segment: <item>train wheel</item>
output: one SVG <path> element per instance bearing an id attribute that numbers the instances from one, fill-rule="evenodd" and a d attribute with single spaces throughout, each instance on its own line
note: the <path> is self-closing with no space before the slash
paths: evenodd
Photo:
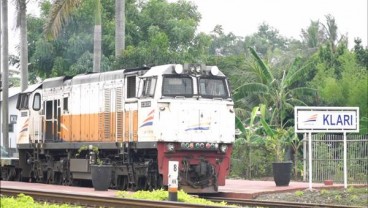
<path id="1" fill-rule="evenodd" d="M 54 184 L 59 185 L 63 184 L 62 183 L 62 174 L 59 172 L 54 172 Z"/>
<path id="2" fill-rule="evenodd" d="M 160 181 L 159 177 L 161 177 L 156 173 L 152 173 L 154 174 L 150 174 L 146 182 L 148 187 L 146 188 L 149 190 L 153 190 L 158 189 L 162 186 L 160 186 Z"/>
<path id="3" fill-rule="evenodd" d="M 13 181 L 16 175 L 16 172 L 15 167 L 6 166 L 1 169 L 1 178 L 6 181 Z"/>
<path id="4" fill-rule="evenodd" d="M 71 179 L 71 174 L 66 173 L 66 171 L 63 171 L 62 175 L 61 179 L 62 177 L 62 185 L 70 186 L 73 185 L 73 181 Z"/>
<path id="5" fill-rule="evenodd" d="M 152 191 L 153 187 L 153 177 L 155 176 L 151 175 L 148 175 L 147 179 L 146 177 L 146 183 L 145 187 L 146 185 L 145 189 L 148 190 Z"/>
<path id="6" fill-rule="evenodd" d="M 119 190 L 127 190 L 128 186 L 128 177 L 124 175 L 119 175 L 117 181 L 117 186 Z"/>
<path id="7" fill-rule="evenodd" d="M 127 189 L 132 191 L 136 191 L 139 189 L 139 185 L 138 187 L 139 183 L 137 184 L 133 183 L 129 183 L 129 182 L 128 180 L 128 185 Z"/>
<path id="8" fill-rule="evenodd" d="M 136 187 L 140 190 L 147 190 L 149 185 L 148 186 L 148 182 L 147 177 L 139 177 L 138 182 L 138 186 Z"/>
<path id="9" fill-rule="evenodd" d="M 20 168 L 16 168 L 16 175 L 14 180 L 17 181 L 21 181 L 22 177 L 21 176 L 21 169 Z"/>
<path id="10" fill-rule="evenodd" d="M 128 188 L 128 177 L 124 175 L 123 177 L 122 175 L 122 180 L 123 178 L 122 182 L 123 186 L 122 184 L 123 190 L 127 190 Z"/>
<path id="11" fill-rule="evenodd" d="M 28 178 L 28 182 L 30 182 L 31 183 L 36 181 L 35 175 L 33 171 L 30 172 L 30 177 Z"/>
<path id="12" fill-rule="evenodd" d="M 162 187 L 163 180 L 163 176 L 157 173 L 153 175 L 152 182 L 152 189 L 157 190 L 157 189 L 161 189 Z"/>
<path id="13" fill-rule="evenodd" d="M 53 184 L 54 182 L 54 174 L 52 169 L 50 167 L 47 171 L 46 176 L 47 174 L 46 179 L 46 183 L 49 184 Z"/>

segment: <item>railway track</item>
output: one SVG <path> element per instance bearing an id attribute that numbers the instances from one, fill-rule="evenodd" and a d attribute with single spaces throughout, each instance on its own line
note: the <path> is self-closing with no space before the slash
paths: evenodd
<path id="1" fill-rule="evenodd" d="M 155 208 L 159 207 L 161 208 L 196 207 L 207 207 L 209 206 L 202 205 L 183 203 L 178 202 L 160 201 L 139 200 L 113 197 L 91 196 L 87 195 L 75 194 L 57 193 L 47 192 L 35 190 L 29 190 L 15 189 L 1 188 L 1 194 L 8 196 L 15 196 L 21 193 L 33 197 L 37 201 L 44 201 L 52 203 L 59 203 L 77 205 L 88 207 L 117 207 L 121 208 L 125 207 L 134 208 Z"/>
<path id="2" fill-rule="evenodd" d="M 1 188 L 0 195 L 11 196 L 15 196 L 21 193 L 33 197 L 37 201 L 45 201 L 51 203 L 64 203 L 89 207 L 113 207 L 146 208 L 161 207 L 159 208 L 174 207 L 176 208 L 181 207 L 199 207 L 197 208 L 208 207 L 208 205 L 204 205 L 184 203 L 180 202 L 160 201 L 142 200 L 122 198 L 98 196 L 92 196 L 84 194 L 75 194 L 59 193 L 44 191 L 23 189 Z M 300 207 L 307 208 L 311 207 L 344 208 L 357 208 L 352 206 L 332 205 L 309 204 L 292 202 L 286 202 L 266 201 L 243 199 L 232 199 L 221 197 L 205 197 L 206 199 L 217 202 L 226 201 L 229 205 L 228 207 L 234 206 L 249 207 L 278 207 L 282 208 L 291 207 L 299 208 Z"/>
<path id="3" fill-rule="evenodd" d="M 353 206 L 336 205 L 320 204 L 307 203 L 291 202 L 270 201 L 257 200 L 245 199 L 231 199 L 223 197 L 203 197 L 205 198 L 212 201 L 217 202 L 226 201 L 227 203 L 232 205 L 262 207 L 268 207 L 289 208 L 314 208 L 318 207 L 331 208 L 359 208 L 361 207 Z"/>

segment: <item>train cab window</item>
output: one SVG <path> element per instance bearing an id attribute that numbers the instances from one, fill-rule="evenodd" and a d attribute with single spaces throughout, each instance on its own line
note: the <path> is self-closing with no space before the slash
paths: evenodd
<path id="1" fill-rule="evenodd" d="M 46 106 L 46 119 L 52 119 L 53 117 L 52 106 L 53 108 L 53 102 L 52 100 L 50 101 L 45 101 L 46 103 L 45 108 Z"/>
<path id="2" fill-rule="evenodd" d="M 64 97 L 63 100 L 63 109 L 64 111 L 68 111 L 68 97 Z"/>
<path id="3" fill-rule="evenodd" d="M 211 78 L 200 78 L 199 81 L 199 91 L 201 96 L 205 98 L 212 98 L 216 97 L 221 98 L 227 98 L 229 97 L 226 85 L 226 83 L 225 79 Z"/>
<path id="4" fill-rule="evenodd" d="M 156 84 L 157 78 L 153 77 L 149 77 L 151 78 L 145 78 L 143 85 L 142 96 L 143 97 L 154 97 L 154 95 Z"/>
<path id="5" fill-rule="evenodd" d="M 162 94 L 164 96 L 177 96 L 192 97 L 193 95 L 193 81 L 191 77 L 179 77 L 177 76 L 173 77 L 169 76 L 165 76 L 163 79 Z"/>
<path id="6" fill-rule="evenodd" d="M 41 97 L 40 93 L 36 93 L 34 96 L 33 103 L 33 110 L 38 111 L 41 109 Z"/>
<path id="7" fill-rule="evenodd" d="M 24 110 L 28 109 L 28 102 L 29 94 L 28 94 L 23 93 L 19 94 L 17 102 L 17 104 L 16 108 L 19 110 Z"/>
<path id="8" fill-rule="evenodd" d="M 127 77 L 127 98 L 132 98 L 136 97 L 136 76 L 129 76 L 131 77 Z"/>

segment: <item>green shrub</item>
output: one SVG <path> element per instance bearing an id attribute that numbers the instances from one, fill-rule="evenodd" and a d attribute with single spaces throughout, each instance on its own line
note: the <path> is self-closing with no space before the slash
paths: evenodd
<path id="1" fill-rule="evenodd" d="M 320 190 L 320 194 L 322 195 L 326 195 L 329 194 L 329 191 L 325 189 L 321 189 L 323 190 Z"/>
<path id="2" fill-rule="evenodd" d="M 304 192 L 302 191 L 296 191 L 295 194 L 297 197 L 300 197 L 304 195 Z"/>

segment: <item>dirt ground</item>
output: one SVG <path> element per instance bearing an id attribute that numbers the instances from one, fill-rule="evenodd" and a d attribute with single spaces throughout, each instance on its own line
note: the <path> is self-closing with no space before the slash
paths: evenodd
<path id="1" fill-rule="evenodd" d="M 328 204 L 341 205 L 363 207 L 368 207 L 368 187 L 348 187 L 346 190 L 342 188 L 340 189 L 316 189 L 312 191 L 308 190 L 281 193 L 273 194 L 267 194 L 261 195 L 256 198 L 258 200 L 287 201 L 292 202 L 297 202 L 319 204 Z"/>

